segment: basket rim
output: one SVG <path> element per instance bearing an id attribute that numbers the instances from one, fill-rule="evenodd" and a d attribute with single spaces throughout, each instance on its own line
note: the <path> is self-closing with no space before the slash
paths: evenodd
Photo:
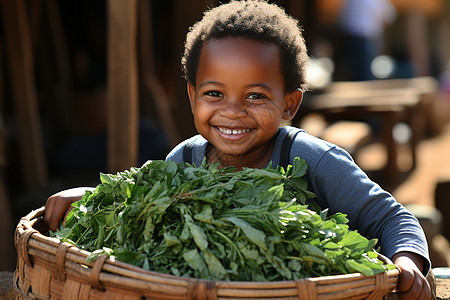
<path id="1" fill-rule="evenodd" d="M 26 216 L 21 218 L 19 223 L 16 228 L 15 239 L 16 248 L 20 257 L 21 255 L 25 262 L 30 264 L 29 253 L 36 248 L 40 248 L 50 256 L 54 255 L 57 256 L 59 250 L 64 247 L 64 255 L 63 266 L 64 272 L 70 273 L 70 268 L 75 268 L 75 264 L 84 265 L 93 269 L 96 268 L 98 273 L 94 276 L 94 281 L 107 281 L 109 275 L 129 276 L 132 280 L 141 280 L 148 283 L 158 282 L 163 283 L 176 284 L 180 287 L 185 287 L 200 284 L 213 282 L 216 287 L 228 289 L 238 288 L 251 289 L 272 289 L 293 288 L 297 289 L 300 283 L 308 282 L 316 284 L 317 286 L 336 283 L 344 283 L 367 280 L 374 281 L 381 277 L 387 278 L 389 282 L 388 287 L 381 288 L 390 292 L 395 290 L 400 271 L 397 269 L 391 270 L 374 275 L 366 276 L 360 273 L 355 273 L 303 278 L 295 280 L 260 282 L 254 281 L 229 281 L 213 280 L 189 277 L 189 278 L 147 270 L 136 266 L 109 258 L 105 258 L 99 265 L 98 260 L 90 263 L 86 263 L 86 258 L 91 252 L 81 249 L 73 245 L 45 235 L 33 228 L 37 221 L 44 218 L 45 206 L 29 212 Z"/>

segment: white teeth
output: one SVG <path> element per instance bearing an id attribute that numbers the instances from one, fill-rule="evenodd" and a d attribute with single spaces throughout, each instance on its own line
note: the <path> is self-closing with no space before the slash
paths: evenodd
<path id="1" fill-rule="evenodd" d="M 219 130 L 224 133 L 229 134 L 233 134 L 233 135 L 245 133 L 249 131 L 250 131 L 250 129 L 240 130 L 235 130 L 237 129 L 232 130 L 230 129 L 226 129 L 218 127 Z"/>

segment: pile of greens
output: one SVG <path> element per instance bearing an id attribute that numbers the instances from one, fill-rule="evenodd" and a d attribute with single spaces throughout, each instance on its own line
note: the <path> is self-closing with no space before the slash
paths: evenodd
<path id="1" fill-rule="evenodd" d="M 94 191 L 87 191 L 81 200 L 73 204 L 75 208 L 69 214 L 65 226 L 52 235 L 92 252 L 88 260 L 94 260 L 101 254 L 113 256 L 118 260 L 150 270 L 179 276 L 221 280 L 262 281 L 289 280 L 310 277 L 358 272 L 369 276 L 395 267 L 381 262 L 373 249 L 377 240 L 368 240 L 357 232 L 348 229 L 346 216 L 341 213 L 326 217 L 326 211 L 308 209 L 307 200 L 316 196 L 307 190 L 304 178 L 307 168 L 306 161 L 297 158 L 293 164 L 284 169 L 246 169 L 238 171 L 231 167 L 218 169 L 218 164 L 203 164 L 199 167 L 162 161 L 149 161 L 140 168 L 135 168 L 115 174 L 100 174 L 101 182 Z"/>

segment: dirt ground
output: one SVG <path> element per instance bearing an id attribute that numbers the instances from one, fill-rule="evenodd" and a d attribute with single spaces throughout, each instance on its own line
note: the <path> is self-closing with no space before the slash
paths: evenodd
<path id="1" fill-rule="evenodd" d="M 450 182 L 450 124 L 447 124 L 440 135 L 429 139 L 424 140 L 419 144 L 418 151 L 418 164 L 416 168 L 405 181 L 392 192 L 399 202 L 406 203 L 412 203 L 434 206 L 435 189 L 437 184 L 441 182 Z"/>
<path id="2" fill-rule="evenodd" d="M 417 150 L 417 165 L 410 173 L 408 170 L 411 164 L 411 158 L 409 148 L 402 144 L 399 150 L 399 164 L 405 170 L 404 179 L 398 185 L 393 185 L 380 179 L 380 184 L 391 192 L 401 204 L 435 205 L 435 191 L 437 183 L 446 182 L 450 182 L 450 122 L 442 127 L 441 133 L 433 137 L 424 139 L 419 143 Z M 357 162 L 370 174 L 372 170 L 379 169 L 386 159 L 382 144 L 374 143 L 362 149 L 358 154 L 356 158 Z"/>

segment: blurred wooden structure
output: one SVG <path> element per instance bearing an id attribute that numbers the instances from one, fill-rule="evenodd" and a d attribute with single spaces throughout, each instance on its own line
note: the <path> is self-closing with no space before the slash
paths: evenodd
<path id="1" fill-rule="evenodd" d="M 107 121 L 108 127 L 108 169 L 114 172 L 120 171 L 137 165 L 138 123 L 138 99 L 137 36 L 138 0 L 132 0 L 118 1 L 112 0 L 107 3 L 108 16 L 109 20 L 108 25 L 108 58 L 107 62 L 108 71 L 107 75 L 108 105 Z"/>
<path id="2" fill-rule="evenodd" d="M 372 137 L 372 133 L 369 125 L 365 123 L 356 121 L 346 121 L 342 121 L 334 122 L 326 127 L 320 135 L 323 139 L 338 145 L 347 150 L 350 154 L 354 154 L 363 146 L 370 141 Z"/>
<path id="3" fill-rule="evenodd" d="M 341 142 L 336 136 L 347 136 L 352 135 L 349 127 L 360 125 L 363 129 L 358 131 L 350 142 L 358 143 L 367 138 L 364 129 L 367 127 L 357 123 L 343 126 L 342 120 L 357 121 L 366 120 L 370 115 L 381 121 L 381 129 L 380 138 L 386 148 L 387 154 L 387 162 L 384 169 L 384 177 L 393 183 L 398 183 L 402 172 L 398 165 L 398 143 L 395 139 L 393 132 L 395 125 L 402 122 L 408 125 L 411 129 L 411 137 L 409 142 L 412 159 L 412 169 L 416 164 L 416 151 L 419 141 L 425 137 L 426 131 L 434 131 L 439 130 L 431 126 L 435 123 L 433 110 L 438 90 L 438 83 L 433 77 L 421 77 L 410 79 L 394 79 L 354 82 L 334 82 L 322 93 L 309 99 L 306 112 L 323 114 L 327 122 L 341 121 L 337 123 L 341 125 L 338 129 L 321 136 L 343 147 L 352 152 L 351 146 L 345 139 Z M 358 136 L 361 131 L 362 135 Z M 354 129 L 359 127 L 352 127 Z"/>
<path id="4" fill-rule="evenodd" d="M 24 188 L 32 188 L 47 182 L 47 168 L 42 141 L 34 76 L 33 56 L 31 50 L 31 39 L 26 12 L 26 4 L 25 0 L 10 1 L 2 0 L 1 5 L 3 24 L 5 30 L 4 35 L 4 42 L 6 46 L 6 55 L 9 61 L 9 71 L 19 128 L 19 134 L 22 140 L 20 155 L 24 177 Z M 0 218 L 1 222 L 0 239 L 1 248 L 0 253 L 1 260 L 0 269 L 10 269 L 14 264 L 15 257 L 12 246 L 13 228 L 13 219 L 11 213 L 11 208 L 7 191 L 2 178 L 0 178 Z M 1 166 L 2 172 L 6 166 L 5 153 L 3 150 L 1 154 L 3 162 Z M 2 150 L 6 148 L 5 143 L 7 138 L 3 137 L 0 142 Z M 4 131 L 3 120 L 0 120 L 0 130 Z"/>

